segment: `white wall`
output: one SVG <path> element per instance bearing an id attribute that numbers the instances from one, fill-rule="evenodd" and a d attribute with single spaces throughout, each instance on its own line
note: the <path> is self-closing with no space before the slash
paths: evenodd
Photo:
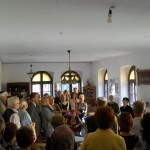
<path id="1" fill-rule="evenodd" d="M 127 95 L 127 87 L 126 89 L 127 83 L 123 80 L 126 78 L 125 76 L 121 78 L 119 77 L 122 75 L 122 70 L 124 73 L 124 74 L 128 74 L 127 73 L 126 71 L 130 71 L 128 67 L 126 68 L 127 70 L 125 71 L 125 70 L 123 71 L 123 68 L 124 66 L 131 66 L 135 65 L 137 69 L 150 69 L 150 62 L 149 64 L 150 56 L 150 51 L 143 51 L 145 52 L 140 52 L 132 54 L 126 55 L 127 56 L 116 57 L 100 61 L 94 62 L 92 64 L 92 79 L 94 84 L 97 88 L 97 92 L 98 92 L 98 73 L 96 72 L 102 68 L 103 68 L 107 69 L 108 73 L 108 78 L 118 78 L 122 81 L 120 83 L 125 85 L 124 88 L 125 89 L 120 89 L 120 99 L 121 99 L 125 96 L 125 92 Z M 142 99 L 150 102 L 150 85 L 140 85 L 142 86 L 137 86 L 137 99 Z M 97 96 L 99 96 L 98 93 L 97 94 Z"/>
<path id="2" fill-rule="evenodd" d="M 29 78 L 27 74 L 27 72 L 30 72 L 30 63 L 16 63 L 14 64 L 2 64 L 2 83 L 4 90 L 6 87 L 6 83 L 17 82 L 30 82 Z M 51 74 L 53 78 L 54 83 L 56 82 L 60 82 L 60 77 L 62 74 L 64 72 L 68 70 L 68 63 L 32 63 L 33 67 L 32 68 L 33 72 L 41 71 L 45 71 L 53 73 Z M 87 82 L 87 80 L 91 79 L 91 63 L 71 63 L 71 70 L 73 70 L 75 71 L 81 76 L 82 80 L 82 86 L 86 86 Z"/>

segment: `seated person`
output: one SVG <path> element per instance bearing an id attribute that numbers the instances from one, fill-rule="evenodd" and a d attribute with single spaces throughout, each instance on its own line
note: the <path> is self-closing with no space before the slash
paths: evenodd
<path id="1" fill-rule="evenodd" d="M 120 134 L 125 140 L 127 150 L 133 150 L 133 149 L 135 145 L 139 140 L 138 136 L 131 132 L 131 129 L 133 125 L 133 119 L 130 113 L 129 112 L 125 112 L 121 114 L 119 118 L 119 122 L 120 130 L 121 131 Z"/>
<path id="2" fill-rule="evenodd" d="M 71 109 L 70 114 L 66 119 L 66 125 L 67 125 L 71 128 L 74 133 L 80 132 L 81 128 L 82 122 L 78 115 L 77 116 L 77 111 L 76 110 L 72 110 Z"/>
<path id="3" fill-rule="evenodd" d="M 78 102 L 76 108 L 80 113 L 79 115 L 80 119 L 81 119 L 87 116 L 87 103 L 85 103 L 85 97 L 83 93 L 82 92 L 79 96 L 79 104 Z"/>
<path id="4" fill-rule="evenodd" d="M 23 126 L 24 127 L 19 128 L 16 133 L 16 139 L 18 144 L 20 148 L 20 150 L 26 150 L 24 149 L 31 150 L 31 146 L 32 144 L 35 140 L 35 138 L 33 130 L 31 127 L 27 127 Z"/>

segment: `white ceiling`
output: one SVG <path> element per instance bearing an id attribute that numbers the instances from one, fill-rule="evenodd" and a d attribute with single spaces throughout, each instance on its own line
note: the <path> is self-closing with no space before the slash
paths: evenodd
<path id="1" fill-rule="evenodd" d="M 67 50 L 71 50 L 71 62 L 89 62 L 136 52 L 141 51 L 149 50 L 150 46 L 150 0 L 0 0 L 0 59 L 2 63 L 23 62 L 68 62 L 68 55 Z M 110 6 L 115 6 L 112 13 L 112 23 L 108 25 L 107 21 L 108 11 Z"/>

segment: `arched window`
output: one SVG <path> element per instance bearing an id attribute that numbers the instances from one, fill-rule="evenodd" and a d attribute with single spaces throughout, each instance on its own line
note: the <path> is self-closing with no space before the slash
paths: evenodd
<path id="1" fill-rule="evenodd" d="M 70 76 L 70 72 L 68 71 L 64 72 L 61 76 L 61 82 L 65 76 L 66 78 L 66 83 L 62 83 L 61 85 L 62 93 L 64 90 L 68 90 L 70 94 L 71 94 L 74 88 L 76 87 L 80 93 L 81 89 L 81 79 L 78 73 L 74 71 L 71 71 L 71 77 L 73 78 L 72 83 L 68 84 L 67 82 L 69 78 L 68 76 Z M 76 81 L 75 85 L 74 83 L 74 78 Z"/>
<path id="2" fill-rule="evenodd" d="M 134 104 L 132 103 L 135 102 L 136 98 L 136 92 L 135 88 L 136 82 L 136 73 L 135 66 L 132 66 L 130 70 L 129 69 L 128 80 L 128 91 L 129 93 L 130 105 Z"/>
<path id="3" fill-rule="evenodd" d="M 37 73 L 33 75 L 31 81 L 31 89 L 32 87 L 31 91 L 34 92 L 36 92 L 40 94 L 42 96 L 46 93 L 50 94 L 48 95 L 53 95 L 53 80 L 50 74 L 44 71 L 38 71 L 40 72 L 35 72 Z"/>
<path id="4" fill-rule="evenodd" d="M 107 69 L 104 74 L 104 97 L 108 98 L 108 74 Z"/>

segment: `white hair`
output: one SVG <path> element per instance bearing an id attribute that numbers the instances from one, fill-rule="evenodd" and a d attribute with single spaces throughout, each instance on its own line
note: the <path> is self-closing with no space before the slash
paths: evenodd
<path id="1" fill-rule="evenodd" d="M 2 94 L 1 92 L 1 97 L 4 96 L 8 96 L 8 93 L 7 92 L 3 92 Z"/>
<path id="2" fill-rule="evenodd" d="M 19 98 L 16 96 L 15 96 L 13 97 L 8 98 L 8 102 L 7 100 L 8 104 L 8 106 L 9 108 L 13 108 L 15 106 L 13 105 L 19 103 Z"/>
<path id="3" fill-rule="evenodd" d="M 25 104 L 26 106 L 27 101 L 23 98 L 21 99 L 20 100 L 20 108 L 22 109 Z"/>

